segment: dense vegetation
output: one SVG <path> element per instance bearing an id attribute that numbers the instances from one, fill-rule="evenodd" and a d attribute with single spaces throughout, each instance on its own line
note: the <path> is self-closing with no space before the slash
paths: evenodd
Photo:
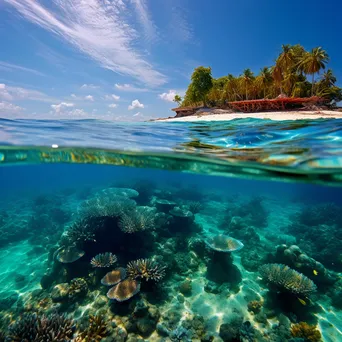
<path id="1" fill-rule="evenodd" d="M 216 79 L 211 76 L 211 68 L 201 66 L 195 69 L 191 77 L 191 80 L 183 100 L 176 94 L 174 101 L 183 106 L 195 105 L 224 106 L 227 102 L 234 101 L 257 99 L 275 98 L 281 94 L 291 97 L 309 97 L 314 95 L 326 98 L 329 105 L 336 105 L 337 102 L 342 101 L 342 88 L 336 87 L 336 78 L 331 69 L 325 70 L 329 61 L 329 57 L 326 51 L 319 47 L 314 48 L 310 51 L 306 51 L 302 45 L 283 45 L 282 49 L 273 66 L 262 68 L 257 76 L 249 69 L 245 69 L 242 74 L 236 77 L 231 74 Z"/>

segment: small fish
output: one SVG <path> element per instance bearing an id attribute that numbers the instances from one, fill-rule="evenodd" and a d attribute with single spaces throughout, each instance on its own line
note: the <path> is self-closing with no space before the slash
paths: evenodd
<path id="1" fill-rule="evenodd" d="M 317 270 L 313 270 L 313 273 L 316 277 L 318 275 L 318 271 Z"/>
<path id="2" fill-rule="evenodd" d="M 306 301 L 300 298 L 298 298 L 299 302 L 303 305 L 306 306 L 307 305 Z"/>

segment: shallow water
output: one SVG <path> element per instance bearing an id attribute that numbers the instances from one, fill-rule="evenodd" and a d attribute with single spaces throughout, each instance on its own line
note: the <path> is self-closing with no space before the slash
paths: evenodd
<path id="1" fill-rule="evenodd" d="M 275 123 L 256 120 L 237 120 L 233 122 L 208 124 L 118 124 L 90 121 L 75 122 L 27 121 L 1 120 L 0 137 L 1 152 L 0 185 L 0 328 L 7 341 L 33 340 L 32 330 L 45 341 L 251 341 L 296 341 L 296 337 L 308 341 L 338 341 L 342 339 L 342 253 L 342 191 L 340 187 L 341 163 L 341 120 L 328 120 Z M 127 277 L 115 278 L 119 285 L 104 285 L 103 276 L 119 267 L 127 269 Z M 57 327 L 61 336 L 51 338 L 37 321 L 46 319 L 49 333 Z M 284 268 L 279 277 L 276 265 L 268 266 L 270 278 L 261 267 L 268 264 L 286 265 L 299 273 Z M 134 290 L 122 292 L 123 286 L 129 283 Z M 115 256 L 95 257 L 108 251 Z"/>

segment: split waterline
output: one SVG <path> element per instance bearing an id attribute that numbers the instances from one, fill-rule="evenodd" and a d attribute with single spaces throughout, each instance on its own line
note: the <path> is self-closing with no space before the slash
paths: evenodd
<path id="1" fill-rule="evenodd" d="M 6 335 L 6 341 L 27 340 L 33 330 L 39 336 L 46 336 L 39 324 L 44 319 L 52 329 L 60 331 L 62 341 L 81 341 L 97 332 L 97 341 L 230 341 L 236 339 L 251 341 L 292 341 L 296 338 L 309 338 L 313 341 L 339 341 L 342 337 L 341 273 L 342 269 L 342 198 L 341 179 L 342 151 L 341 144 L 342 120 L 277 122 L 250 119 L 220 123 L 163 123 L 119 124 L 100 121 L 55 121 L 1 120 L 0 135 L 0 339 Z"/>

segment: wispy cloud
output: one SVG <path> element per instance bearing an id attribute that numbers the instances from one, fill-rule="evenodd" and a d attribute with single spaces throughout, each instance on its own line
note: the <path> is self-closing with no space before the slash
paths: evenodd
<path id="1" fill-rule="evenodd" d="M 0 70 L 13 71 L 17 71 L 17 70 L 34 74 L 40 76 L 46 76 L 46 75 L 36 70 L 18 65 L 10 63 L 4 62 L 5 61 L 0 61 Z"/>
<path id="2" fill-rule="evenodd" d="M 190 24 L 188 18 L 187 8 L 184 8 L 183 1 L 177 0 L 168 0 L 168 4 L 170 7 L 171 20 L 170 23 L 170 28 L 169 30 L 172 35 L 176 41 L 193 42 L 194 35 L 192 26 Z"/>
<path id="3" fill-rule="evenodd" d="M 145 92 L 149 90 L 145 88 L 142 88 L 136 87 L 130 84 L 115 84 L 115 88 L 121 91 L 132 92 Z"/>
<path id="4" fill-rule="evenodd" d="M 93 102 L 94 101 L 94 97 L 92 95 L 88 95 L 83 98 L 88 101 L 92 101 Z"/>
<path id="5" fill-rule="evenodd" d="M 116 108 L 117 106 L 118 105 L 114 103 L 112 104 L 111 104 L 107 107 L 112 108 Z"/>
<path id="6" fill-rule="evenodd" d="M 0 86 L 0 100 L 10 101 L 17 100 L 31 100 L 36 101 L 51 102 L 52 98 L 45 94 L 41 92 L 35 90 L 18 87 L 9 86 L 5 84 L 1 83 Z"/>
<path id="7" fill-rule="evenodd" d="M 113 71 L 121 74 L 128 75 L 150 86 L 158 86 L 166 82 L 166 77 L 155 69 L 142 55 L 136 48 L 136 42 L 139 38 L 138 32 L 134 30 L 129 20 L 129 16 L 124 3 L 122 0 L 103 1 L 97 0 L 54 0 L 50 1 L 54 4 L 55 11 L 41 5 L 38 1 L 30 0 L 3 0 L 8 4 L 12 5 L 25 19 L 55 34 L 97 62 L 102 66 Z"/>
<path id="8" fill-rule="evenodd" d="M 144 104 L 140 103 L 141 102 L 137 99 L 135 100 L 133 100 L 131 104 L 131 105 L 128 106 L 128 110 L 131 110 L 139 108 L 144 108 Z"/>
<path id="9" fill-rule="evenodd" d="M 147 41 L 151 43 L 157 40 L 157 34 L 155 26 L 153 22 L 149 13 L 147 5 L 145 0 L 131 0 L 131 1 L 134 6 L 138 19 L 140 23 L 143 28 Z"/>
<path id="10" fill-rule="evenodd" d="M 118 101 L 120 98 L 120 96 L 113 94 L 108 94 L 110 95 L 105 95 L 104 99 L 107 100 L 113 100 Z"/>
<path id="11" fill-rule="evenodd" d="M 99 86 L 92 84 L 84 84 L 79 88 L 84 89 L 98 89 L 99 87 Z"/>

